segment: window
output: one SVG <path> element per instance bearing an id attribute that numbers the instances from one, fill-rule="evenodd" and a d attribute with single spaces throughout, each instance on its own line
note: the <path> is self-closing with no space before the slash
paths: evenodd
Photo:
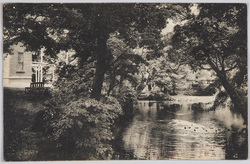
<path id="1" fill-rule="evenodd" d="M 17 70 L 20 71 L 24 71 L 24 58 L 23 53 L 19 52 L 18 55 L 18 63 Z"/>

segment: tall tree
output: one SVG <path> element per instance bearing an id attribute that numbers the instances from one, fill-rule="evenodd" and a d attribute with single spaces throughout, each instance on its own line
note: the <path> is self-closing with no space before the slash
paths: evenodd
<path id="1" fill-rule="evenodd" d="M 222 85 L 225 89 L 234 104 L 238 109 L 246 121 L 247 119 L 247 108 L 245 102 L 236 90 L 236 86 L 240 86 L 243 82 L 247 74 L 247 50 L 246 52 L 247 44 L 247 6 L 244 4 L 199 4 L 197 10 L 199 10 L 199 14 L 195 15 L 184 24 L 183 26 L 179 25 L 175 27 L 175 33 L 172 39 L 173 46 L 180 58 L 186 59 L 193 68 L 209 69 L 213 69 L 216 73 Z M 235 83 L 232 79 L 232 76 L 236 77 Z"/>
<path id="2" fill-rule="evenodd" d="M 21 4 L 10 4 L 12 3 L 4 5 L 4 45 L 6 52 L 10 44 L 21 41 L 32 50 L 36 50 L 44 46 L 47 54 L 55 54 L 60 50 L 66 50 L 71 48 L 76 51 L 76 55 L 80 57 L 81 65 L 90 55 L 96 59 L 96 69 L 95 76 L 92 87 L 91 97 L 100 100 L 102 85 L 104 79 L 104 75 L 107 69 L 107 41 L 112 33 L 117 32 L 121 38 L 124 38 L 127 45 L 131 47 L 144 46 L 150 49 L 157 51 L 160 45 L 159 41 L 161 29 L 165 27 L 166 21 L 167 18 L 175 15 L 176 11 L 180 10 L 182 6 L 178 4 L 171 5 L 169 4 L 139 4 L 131 3 L 127 4 L 123 3 L 109 4 L 93 4 Z"/>

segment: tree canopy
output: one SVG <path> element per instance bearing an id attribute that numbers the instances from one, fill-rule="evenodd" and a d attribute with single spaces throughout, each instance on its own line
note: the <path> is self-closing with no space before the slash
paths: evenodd
<path id="1" fill-rule="evenodd" d="M 179 60 L 185 61 L 190 64 L 193 68 L 206 69 L 211 69 L 215 71 L 221 83 L 232 100 L 232 101 L 240 110 L 243 109 L 242 113 L 246 116 L 246 103 L 243 103 L 239 95 L 234 86 L 239 86 L 244 85 L 247 74 L 247 26 L 246 22 L 247 12 L 247 6 L 244 4 L 199 4 L 197 8 L 199 15 L 194 15 L 183 25 L 177 25 L 175 28 L 175 32 L 172 38 L 173 49 L 171 51 L 172 55 L 177 55 Z"/>
<path id="2" fill-rule="evenodd" d="M 46 49 L 46 53 L 53 56 L 60 50 L 66 50 L 72 48 L 76 51 L 76 55 L 81 59 L 80 63 L 84 63 L 88 57 L 93 56 L 97 60 L 95 77 L 93 83 L 91 97 L 98 99 L 100 98 L 102 85 L 107 66 L 106 64 L 107 58 L 107 41 L 112 33 L 117 33 L 118 37 L 122 38 L 129 47 L 145 47 L 152 50 L 156 55 L 161 48 L 160 37 L 161 30 L 165 27 L 167 18 L 172 17 L 180 10 L 189 10 L 188 5 L 172 4 L 158 4 L 154 3 L 150 4 L 145 3 L 139 4 L 132 3 L 126 4 L 122 3 L 110 4 L 88 4 L 5 4 L 4 9 L 4 50 L 8 52 L 8 46 L 21 40 L 29 49 L 34 51 L 44 46 Z"/>
<path id="3" fill-rule="evenodd" d="M 10 3 L 4 5 L 3 11 L 3 21 L 4 51 L 8 53 L 10 45 L 20 41 L 24 43 L 28 50 L 37 51 L 42 47 L 46 48 L 46 54 L 54 56 L 61 50 L 66 50 L 73 49 L 75 52 L 75 56 L 79 58 L 79 65 L 83 67 L 84 63 L 91 58 L 95 68 L 95 75 L 93 79 L 91 93 L 90 97 L 99 100 L 101 96 L 101 91 L 106 73 L 118 76 L 117 71 L 123 69 L 127 69 L 122 76 L 130 79 L 129 74 L 137 71 L 132 71 L 133 64 L 138 65 L 139 61 L 143 62 L 138 55 L 133 55 L 132 48 L 140 48 L 144 49 L 148 52 L 146 60 L 153 60 L 162 57 L 166 46 L 167 60 L 177 64 L 177 68 L 183 64 L 189 64 L 194 70 L 199 69 L 211 69 L 215 71 L 223 86 L 228 93 L 234 103 L 241 107 L 240 99 L 233 86 L 240 87 L 246 78 L 247 70 L 247 22 L 246 24 L 247 9 L 245 4 L 171 4 L 149 3 L 96 3 L 90 4 L 86 3 L 80 4 L 22 4 Z M 173 33 L 170 33 L 162 39 L 162 29 L 166 27 L 169 19 L 176 22 Z M 118 47 L 111 47 L 109 40 L 116 42 L 120 42 L 123 46 L 118 52 L 111 52 Z M 110 77 L 110 89 L 114 86 L 115 77 Z M 166 67 L 172 68 L 168 63 Z M 131 66 L 128 64 L 130 59 Z M 129 61 L 123 61 L 124 58 Z"/>

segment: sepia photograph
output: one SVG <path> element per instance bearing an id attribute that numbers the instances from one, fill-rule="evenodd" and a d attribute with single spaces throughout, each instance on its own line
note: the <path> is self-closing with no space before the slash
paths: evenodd
<path id="1" fill-rule="evenodd" d="M 247 23 L 247 4 L 241 3 L 133 3 L 2 3 L 2 26 L 3 48 L 2 57 L 3 71 L 2 75 L 3 85 L 3 160 L 8 162 L 15 161 L 80 161 L 151 160 L 248 160 L 248 110 Z"/>

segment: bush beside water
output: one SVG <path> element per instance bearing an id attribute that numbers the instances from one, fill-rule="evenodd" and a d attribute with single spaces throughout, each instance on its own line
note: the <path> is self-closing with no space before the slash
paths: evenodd
<path id="1" fill-rule="evenodd" d="M 120 119 L 127 115 L 133 115 L 134 99 L 132 95 L 127 92 L 122 93 L 118 99 L 111 96 L 102 97 L 100 101 L 82 96 L 75 97 L 72 101 L 65 102 L 59 101 L 55 101 L 57 93 L 55 92 L 52 93 L 52 98 L 46 99 L 45 97 L 32 101 L 29 96 L 25 96 L 23 92 L 7 91 L 5 92 L 4 121 L 4 135 L 5 139 L 4 144 L 5 160 L 9 161 L 38 160 L 68 160 L 103 159 L 107 158 L 107 154 L 113 154 L 114 150 L 113 146 L 114 138 L 118 135 L 120 131 L 116 132 L 114 130 L 119 119 Z M 66 99 L 69 98 L 65 94 Z"/>

